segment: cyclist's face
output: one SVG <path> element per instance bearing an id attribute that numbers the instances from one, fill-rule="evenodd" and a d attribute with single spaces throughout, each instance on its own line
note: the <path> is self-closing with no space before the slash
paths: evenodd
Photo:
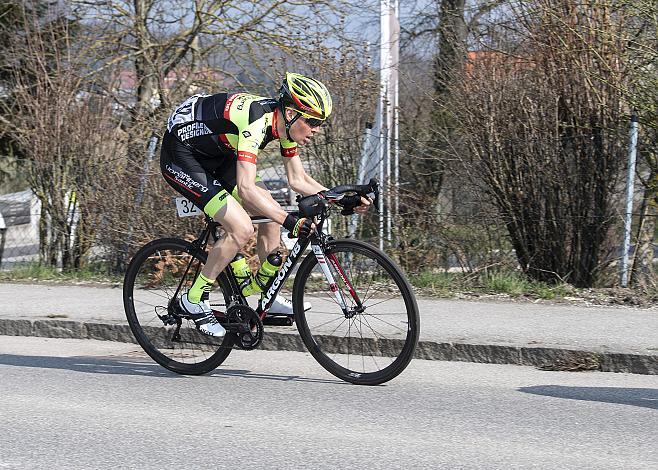
<path id="1" fill-rule="evenodd" d="M 320 127 L 312 124 L 318 124 L 312 120 L 310 123 L 307 119 L 300 115 L 294 122 L 290 128 L 290 137 L 297 143 L 302 146 L 307 144 L 314 135 L 320 131 Z M 295 118 L 298 113 L 290 109 L 286 109 L 286 117 L 289 121 Z"/>
<path id="2" fill-rule="evenodd" d="M 293 140 L 302 146 L 307 144 L 315 134 L 319 133 L 321 129 L 319 125 L 311 125 L 316 123 L 312 121 L 310 122 L 301 115 L 293 124 L 290 130 L 290 134 Z"/>

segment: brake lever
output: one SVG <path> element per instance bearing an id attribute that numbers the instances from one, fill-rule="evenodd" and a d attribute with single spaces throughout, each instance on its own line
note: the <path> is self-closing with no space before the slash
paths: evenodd
<path id="1" fill-rule="evenodd" d="M 376 212 L 379 213 L 379 185 L 377 181 L 374 178 L 370 180 L 369 185 L 369 189 L 372 191 L 367 194 L 367 195 L 373 202 Z"/>

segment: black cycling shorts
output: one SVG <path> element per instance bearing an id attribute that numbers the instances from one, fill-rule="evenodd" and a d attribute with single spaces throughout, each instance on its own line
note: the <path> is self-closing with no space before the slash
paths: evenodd
<path id="1" fill-rule="evenodd" d="M 237 161 L 233 155 L 211 157 L 195 151 L 181 142 L 172 134 L 165 132 L 162 143 L 160 162 L 161 172 L 169 185 L 196 205 L 211 217 L 227 203 L 229 197 L 233 197 L 238 201 L 236 186 L 236 175 Z"/>

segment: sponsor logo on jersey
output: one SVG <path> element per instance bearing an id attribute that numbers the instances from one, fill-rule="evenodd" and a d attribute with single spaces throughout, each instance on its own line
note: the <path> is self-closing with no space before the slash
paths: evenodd
<path id="1" fill-rule="evenodd" d="M 185 141 L 191 138 L 197 137 L 205 135 L 212 134 L 212 132 L 204 123 L 200 122 L 193 122 L 178 129 L 177 133 L 178 137 L 181 141 Z"/>
<path id="2" fill-rule="evenodd" d="M 238 103 L 236 107 L 237 109 L 238 110 L 242 110 L 244 107 L 245 102 L 252 96 L 250 95 L 246 94 L 244 95 L 240 95 L 237 99 Z"/>
<path id="3" fill-rule="evenodd" d="M 175 126 L 184 124 L 195 120 L 195 113 L 194 111 L 196 103 L 199 99 L 210 95 L 201 94 L 190 96 L 187 100 L 186 100 L 173 112 L 168 121 L 168 130 L 170 133 Z"/>

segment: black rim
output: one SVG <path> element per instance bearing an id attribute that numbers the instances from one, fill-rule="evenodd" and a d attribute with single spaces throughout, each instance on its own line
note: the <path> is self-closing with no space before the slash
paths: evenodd
<path id="1" fill-rule="evenodd" d="M 347 316 L 342 310 L 334 294 L 327 285 L 320 267 L 313 256 L 305 261 L 298 274 L 303 279 L 295 293 L 296 302 L 310 302 L 313 306 L 308 312 L 298 314 L 298 325 L 308 347 L 320 363 L 333 374 L 356 383 L 381 383 L 398 375 L 409 364 L 418 340 L 419 323 L 416 303 L 408 283 L 388 257 L 367 244 L 353 241 L 334 243 L 327 252 L 328 264 L 336 280 L 338 289 L 346 300 L 349 307 Z M 331 253 L 335 256 L 348 281 L 344 281 L 339 271 L 331 261 Z M 361 305 L 350 294 L 349 284 L 353 287 Z M 299 313 L 302 304 L 295 309 Z"/>
<path id="2" fill-rule="evenodd" d="M 228 338 L 216 339 L 200 333 L 192 321 L 179 318 L 170 306 L 180 285 L 185 289 L 191 285 L 202 260 L 199 255 L 193 257 L 190 253 L 192 249 L 190 244 L 177 240 L 160 240 L 149 244 L 138 252 L 129 267 L 124 285 L 124 299 L 128 320 L 137 340 L 151 357 L 162 365 L 177 372 L 196 373 L 205 373 L 207 368 L 215 368 L 222 355 L 227 356 L 231 345 Z M 211 307 L 221 315 L 226 311 L 227 296 L 217 281 L 210 294 Z"/>

